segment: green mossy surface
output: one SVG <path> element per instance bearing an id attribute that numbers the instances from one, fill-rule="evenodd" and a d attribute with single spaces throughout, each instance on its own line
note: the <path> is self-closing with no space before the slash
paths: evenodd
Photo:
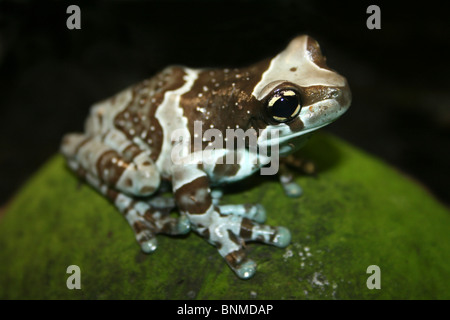
<path id="1" fill-rule="evenodd" d="M 450 299 L 450 212 L 419 186 L 382 162 L 327 134 L 316 134 L 301 153 L 315 162 L 318 168 L 318 178 L 299 176 L 297 180 L 305 190 L 302 198 L 287 198 L 274 178 L 256 176 L 233 187 L 233 193 L 224 196 L 223 203 L 237 203 L 258 202 L 264 205 L 268 213 L 268 224 L 288 226 L 292 233 L 292 244 L 284 249 L 258 244 L 248 244 L 248 254 L 259 264 L 255 277 L 246 281 L 238 279 L 226 265 L 215 249 L 194 233 L 181 237 L 158 236 L 159 247 L 151 256 L 141 253 L 128 224 L 108 201 L 69 172 L 61 156 L 55 156 L 30 180 L 14 199 L 0 222 L 0 299 L 7 299 L 319 299 Z M 71 265 L 78 265 L 81 269 L 81 290 L 68 290 L 66 268 Z M 369 265 L 378 265 L 381 270 L 381 289 L 369 290 L 365 284 L 369 275 L 366 271 Z"/>

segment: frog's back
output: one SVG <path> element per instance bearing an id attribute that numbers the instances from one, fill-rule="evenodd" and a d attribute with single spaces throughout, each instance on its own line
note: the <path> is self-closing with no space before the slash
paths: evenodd
<path id="1" fill-rule="evenodd" d="M 164 134 L 183 126 L 182 119 L 177 113 L 173 102 L 180 94 L 179 90 L 184 88 L 189 80 L 188 73 L 192 76 L 196 71 L 179 66 L 169 66 L 155 76 L 129 87 L 115 95 L 93 105 L 85 126 L 85 133 L 91 136 L 101 136 L 113 131 L 118 135 L 122 136 L 122 140 L 132 141 L 144 149 L 151 150 L 153 161 L 157 160 L 164 146 L 165 141 Z"/>

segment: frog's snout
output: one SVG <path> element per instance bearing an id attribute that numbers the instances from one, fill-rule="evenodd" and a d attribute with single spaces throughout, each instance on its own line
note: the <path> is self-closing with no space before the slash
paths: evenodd
<path id="1" fill-rule="evenodd" d="M 350 88 L 347 82 L 347 80 L 345 86 L 338 89 L 337 95 L 335 98 L 335 99 L 339 104 L 341 109 L 347 110 L 350 107 L 352 99 L 352 96 Z"/>
<path id="2" fill-rule="evenodd" d="M 306 129 L 310 130 L 313 128 L 319 128 L 334 121 L 347 111 L 351 103 L 352 98 L 350 89 L 346 81 L 344 86 L 334 87 L 330 87 L 314 93 L 315 94 L 313 103 L 307 105 L 301 113 L 301 119 Z"/>

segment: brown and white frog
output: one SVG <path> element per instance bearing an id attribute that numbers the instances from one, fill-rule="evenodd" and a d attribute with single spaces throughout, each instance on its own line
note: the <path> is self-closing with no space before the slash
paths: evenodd
<path id="1" fill-rule="evenodd" d="M 168 67 L 158 74 L 94 105 L 86 122 L 84 133 L 74 133 L 64 136 L 61 148 L 70 168 L 111 201 L 129 222 L 143 251 L 149 253 L 157 248 L 156 234 L 180 235 L 193 230 L 217 248 L 220 254 L 238 277 L 245 279 L 253 277 L 257 264 L 247 257 L 244 245 L 251 240 L 285 248 L 290 242 L 292 236 L 287 228 L 264 225 L 266 213 L 260 204 L 220 204 L 220 186 L 242 180 L 259 170 L 263 170 L 274 156 L 286 156 L 300 147 L 312 132 L 334 121 L 347 110 L 351 102 L 351 95 L 346 79 L 328 67 L 317 42 L 307 35 L 294 38 L 284 50 L 273 58 L 263 60 L 245 68 L 233 69 L 195 69 L 179 66 Z M 253 144 L 247 141 L 242 148 L 228 147 L 226 143 L 217 144 L 218 137 L 227 140 L 228 134 L 234 130 L 254 134 Z M 298 196 L 302 191 L 289 176 L 281 174 L 280 179 L 287 195 Z M 162 195 L 163 185 L 169 185 L 174 195 L 170 198 Z M 176 208 L 180 215 L 177 219 L 169 213 Z M 212 145 L 213 135 L 215 148 L 213 154 L 207 147 Z M 209 161 L 201 161 L 207 151 Z M 264 153 L 265 148 L 273 151 Z M 174 137 L 175 132 L 182 138 Z"/>

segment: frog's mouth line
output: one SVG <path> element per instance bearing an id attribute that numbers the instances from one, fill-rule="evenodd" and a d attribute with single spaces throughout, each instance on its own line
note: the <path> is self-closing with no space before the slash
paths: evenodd
<path id="1" fill-rule="evenodd" d="M 259 147 L 267 148 L 268 146 L 273 147 L 273 146 L 278 144 L 279 146 L 288 141 L 292 140 L 292 139 L 309 133 L 317 130 L 327 125 L 328 124 L 322 124 L 315 127 L 311 128 L 307 130 L 303 130 L 284 136 L 280 138 L 270 139 L 265 140 L 258 144 Z M 282 131 L 279 129 L 271 129 L 273 130 Z"/>
<path id="2" fill-rule="evenodd" d="M 322 124 L 320 125 L 303 131 L 303 130 L 278 139 L 274 139 L 276 140 L 280 140 L 278 142 L 278 144 L 281 144 L 287 141 L 299 136 L 304 135 L 317 130 L 321 128 L 326 126 L 328 124 Z"/>

